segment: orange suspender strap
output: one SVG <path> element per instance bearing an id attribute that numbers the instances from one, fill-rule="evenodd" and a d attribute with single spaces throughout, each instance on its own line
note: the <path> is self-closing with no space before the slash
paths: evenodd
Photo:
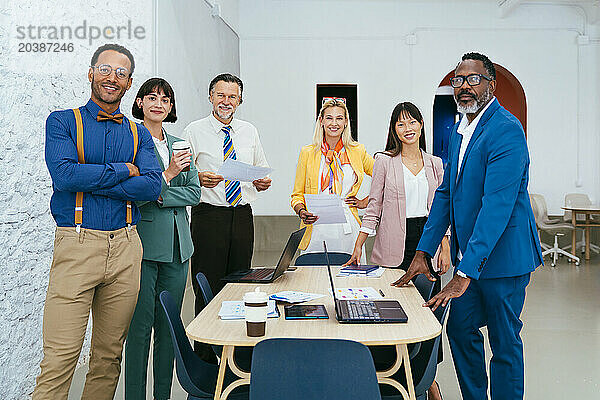
<path id="1" fill-rule="evenodd" d="M 131 130 L 133 137 L 133 159 L 132 164 L 135 160 L 138 144 L 138 135 L 137 126 L 135 122 L 129 120 Z M 126 216 L 126 221 L 129 230 L 131 228 L 132 220 L 132 206 L 131 201 L 127 201 Z"/>
<path id="2" fill-rule="evenodd" d="M 75 108 L 73 111 L 75 117 L 76 127 L 76 144 L 78 159 L 79 164 L 85 164 L 84 152 L 83 133 L 83 127 L 81 114 L 79 109 Z M 83 201 L 83 192 L 76 192 L 75 217 L 74 221 L 76 226 L 77 233 L 79 233 L 81 228 L 82 221 Z"/>

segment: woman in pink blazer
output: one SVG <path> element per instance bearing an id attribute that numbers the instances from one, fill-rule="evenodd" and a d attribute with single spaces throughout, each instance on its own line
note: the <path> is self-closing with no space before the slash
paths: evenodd
<path id="1" fill-rule="evenodd" d="M 441 159 L 425 152 L 425 138 L 422 114 L 416 106 L 408 101 L 397 105 L 392 112 L 385 151 L 376 154 L 368 204 L 362 220 L 360 232 L 355 244 L 352 256 L 347 264 L 358 263 L 361 258 L 363 245 L 369 235 L 376 235 L 370 262 L 388 267 L 407 269 L 412 261 L 432 203 L 435 191 L 442 182 L 444 170 Z M 448 237 L 445 237 L 433 261 L 434 269 L 441 274 L 445 273 L 450 265 L 450 251 Z M 394 360 L 393 353 L 384 349 L 372 349 L 376 362 L 390 357 Z M 442 399 L 436 381 L 429 390 L 429 399 Z M 434 293 L 440 290 L 440 278 L 434 286 Z"/>

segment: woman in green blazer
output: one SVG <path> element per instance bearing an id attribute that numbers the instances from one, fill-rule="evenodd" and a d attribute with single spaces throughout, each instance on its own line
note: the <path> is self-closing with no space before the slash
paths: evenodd
<path id="1" fill-rule="evenodd" d="M 133 117 L 143 120 L 143 124 L 151 133 L 155 146 L 156 156 L 163 171 L 162 190 L 157 202 L 137 202 L 142 217 L 137 227 L 143 246 L 143 255 L 140 290 L 137 303 L 130 326 L 125 348 L 125 400 L 146 399 L 147 370 L 151 333 L 154 328 L 153 366 L 154 400 L 170 399 L 174 359 L 173 349 L 168 324 L 159 300 L 159 294 L 164 290 L 168 290 L 181 308 L 187 278 L 188 260 L 194 252 L 186 207 L 197 205 L 200 200 L 200 186 L 197 171 L 191 160 L 191 154 L 185 150 L 173 155 L 173 143 L 182 140 L 166 133 L 162 126 L 162 122 L 176 122 L 175 93 L 168 82 L 160 78 L 152 78 L 145 82 L 138 91 L 132 110 Z"/>

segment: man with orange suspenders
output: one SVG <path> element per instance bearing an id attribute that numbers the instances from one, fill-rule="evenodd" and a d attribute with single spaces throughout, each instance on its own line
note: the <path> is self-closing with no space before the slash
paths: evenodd
<path id="1" fill-rule="evenodd" d="M 91 98 L 85 106 L 51 113 L 46 122 L 45 158 L 53 183 L 53 192 L 50 207 L 57 226 L 43 321 L 44 356 L 32 399 L 66 399 L 84 338 L 90 309 L 93 323 L 89 367 L 82 399 L 113 399 L 120 372 L 122 347 L 136 303 L 139 288 L 142 247 L 135 226 L 141 215 L 133 201 L 140 200 L 156 201 L 161 192 L 161 170 L 155 155 L 153 142 L 147 129 L 125 118 L 119 109 L 121 98 L 131 85 L 135 61 L 130 52 L 122 46 L 108 43 L 97 49 L 92 58 L 88 76 L 92 89 Z"/>

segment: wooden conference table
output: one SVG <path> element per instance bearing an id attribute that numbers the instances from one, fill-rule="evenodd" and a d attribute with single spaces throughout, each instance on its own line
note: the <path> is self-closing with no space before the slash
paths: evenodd
<path id="1" fill-rule="evenodd" d="M 401 270 L 386 269 L 381 278 L 352 277 L 335 277 L 340 267 L 332 267 L 336 289 L 344 287 L 372 287 L 383 291 L 386 299 L 395 299 L 399 301 L 408 316 L 408 323 L 370 324 L 339 324 L 336 319 L 326 267 L 298 267 L 297 271 L 289 271 L 270 284 L 227 284 L 192 322 L 186 328 L 187 335 L 193 340 L 223 346 L 222 358 L 220 364 L 214 399 L 225 399 L 235 387 L 250 383 L 250 373 L 242 370 L 236 365 L 233 356 L 235 346 L 253 346 L 264 339 L 275 338 L 348 339 L 368 345 L 395 345 L 398 357 L 393 366 L 389 370 L 377 372 L 379 383 L 389 384 L 398 389 L 405 399 L 415 400 L 415 396 L 407 344 L 431 339 L 441 334 L 442 327 L 429 309 L 421 306 L 424 302 L 414 285 L 400 288 L 393 287 L 389 285 L 405 273 Z M 241 300 L 246 292 L 252 291 L 258 285 L 270 295 L 280 291 L 291 290 L 323 294 L 327 296 L 306 303 L 324 304 L 330 319 L 294 320 L 285 320 L 282 306 L 278 305 L 281 316 L 277 318 L 268 318 L 265 336 L 256 338 L 246 336 L 245 320 L 219 320 L 218 313 L 223 300 Z M 406 388 L 390 377 L 400 369 L 403 362 L 408 384 Z M 227 365 L 240 379 L 231 383 L 223 392 L 223 383 Z"/>
<path id="2" fill-rule="evenodd" d="M 600 227 L 600 223 L 592 221 L 590 218 L 593 214 L 600 215 L 600 205 L 592 205 L 588 206 L 566 206 L 561 208 L 572 212 L 572 225 L 576 227 L 583 227 L 585 230 L 585 259 L 590 261 L 590 227 Z M 576 228 L 572 233 L 572 247 L 570 247 L 575 255 L 576 243 Z M 585 220 L 577 221 L 577 215 L 579 214 L 585 216 Z"/>

